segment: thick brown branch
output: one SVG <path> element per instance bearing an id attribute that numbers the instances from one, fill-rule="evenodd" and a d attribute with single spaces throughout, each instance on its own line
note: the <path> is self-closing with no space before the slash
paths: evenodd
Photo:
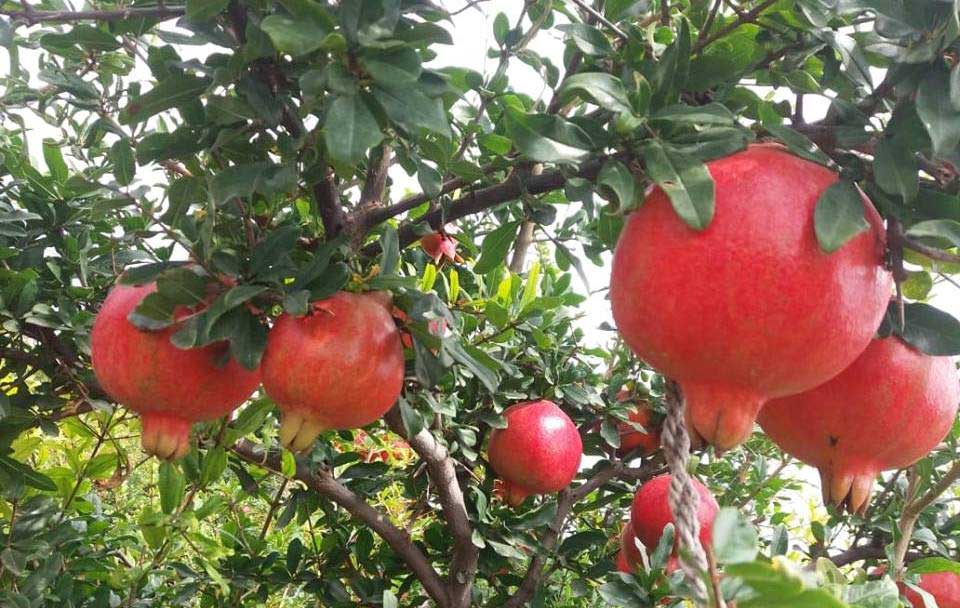
<path id="1" fill-rule="evenodd" d="M 534 195 L 556 190 L 564 186 L 568 176 L 558 169 L 540 175 L 524 177 L 517 174 L 511 179 L 503 183 L 473 191 L 458 198 L 450 205 L 445 214 L 439 208 L 401 226 L 399 236 L 401 248 L 417 240 L 415 225 L 426 222 L 432 223 L 440 220 L 441 216 L 449 222 L 495 207 L 503 203 L 520 198 L 524 192 Z M 607 158 L 601 157 L 586 162 L 572 175 L 593 180 Z M 364 248 L 363 253 L 369 256 L 376 255 L 379 251 L 379 244 L 373 243 Z"/>
<path id="2" fill-rule="evenodd" d="M 372 162 L 362 189 L 359 205 L 360 210 L 364 210 L 372 205 L 379 206 L 383 201 L 383 197 L 386 187 L 386 182 L 389 169 L 392 163 L 392 149 L 389 145 L 385 144 L 381 147 L 380 155 L 376 162 Z"/>
<path id="3" fill-rule="evenodd" d="M 327 239 L 336 238 L 347 226 L 349 221 L 341 202 L 332 171 L 328 169 L 326 175 L 323 180 L 314 185 L 314 195 L 325 231 Z"/>
<path id="4" fill-rule="evenodd" d="M 321 470 L 311 473 L 306 463 L 298 459 L 295 478 L 312 490 L 338 504 L 384 539 L 417 577 L 426 592 L 438 606 L 445 608 L 449 605 L 445 588 L 440 577 L 422 552 L 412 541 L 407 534 L 392 524 L 385 515 L 371 506 L 367 502 L 336 480 L 331 473 Z M 275 451 L 268 452 L 261 446 L 247 440 L 241 440 L 230 449 L 245 460 L 272 471 L 280 473 L 282 467 L 280 453 Z"/>
<path id="5" fill-rule="evenodd" d="M 515 594 L 503 604 L 503 608 L 519 608 L 525 605 L 535 593 L 544 575 L 544 567 L 549 556 L 557 545 L 561 532 L 572 509 L 575 504 L 614 478 L 624 476 L 632 479 L 647 480 L 663 469 L 660 460 L 652 460 L 645 463 L 638 469 L 633 469 L 618 462 L 598 472 L 584 484 L 572 490 L 565 490 L 560 495 L 556 513 L 540 540 L 541 550 L 531 560 L 526 574 Z"/>
<path id="6" fill-rule="evenodd" d="M 164 7 L 160 6 L 149 8 L 131 8 L 111 10 L 67 11 L 42 11 L 38 10 L 18 11 L 0 10 L 0 16 L 5 16 L 15 20 L 19 20 L 31 25 L 43 22 L 62 22 L 66 23 L 84 21 L 111 21 L 138 18 L 170 19 L 185 15 L 185 7 Z"/>
<path id="7" fill-rule="evenodd" d="M 439 496 L 444 516 L 455 544 L 448 577 L 450 608 L 465 608 L 470 605 L 472 584 L 475 576 L 479 553 L 472 540 L 473 529 L 467 511 L 464 496 L 456 475 L 455 463 L 445 448 L 428 429 L 423 429 L 411 437 L 407 437 L 406 432 L 399 409 L 395 407 L 384 417 L 392 431 L 406 438 L 409 444 L 425 463 L 431 480 Z"/>
<path id="8" fill-rule="evenodd" d="M 836 555 L 828 558 L 837 566 L 842 567 L 854 563 L 871 559 L 886 560 L 887 556 L 885 549 L 881 546 L 866 545 L 852 547 Z M 919 553 L 909 553 L 906 557 L 906 562 L 911 562 L 924 557 Z"/>

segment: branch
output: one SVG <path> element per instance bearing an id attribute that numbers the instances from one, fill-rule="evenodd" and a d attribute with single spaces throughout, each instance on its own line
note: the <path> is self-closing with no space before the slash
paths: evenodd
<path id="1" fill-rule="evenodd" d="M 693 54 L 697 54 L 710 44 L 739 28 L 742 24 L 753 22 L 757 19 L 764 10 L 775 4 L 779 0 L 766 0 L 754 8 L 739 15 L 736 20 L 720 29 L 716 33 L 697 42 L 692 51 Z"/>
<path id="2" fill-rule="evenodd" d="M 878 559 L 882 560 L 887 558 L 886 550 L 883 547 L 871 545 L 854 546 L 834 556 L 828 558 L 838 567 L 842 567 L 856 562 L 874 559 Z M 909 553 L 906 557 L 907 562 L 916 561 L 924 556 L 919 553 Z"/>
<path id="3" fill-rule="evenodd" d="M 131 8 L 111 10 L 65 11 L 67 10 L 53 11 L 24 10 L 18 11 L 0 10 L 0 16 L 5 16 L 15 20 L 19 20 L 31 25 L 43 22 L 58 22 L 99 21 L 112 21 L 136 18 L 154 18 L 166 20 L 182 16 L 186 13 L 185 7 L 166 7 L 160 6 L 151 8 Z"/>
<path id="4" fill-rule="evenodd" d="M 442 209 L 434 210 L 402 225 L 399 231 L 400 246 L 404 247 L 417 239 L 415 228 L 417 224 L 428 222 L 433 223 L 442 219 L 449 222 L 468 216 L 519 198 L 525 193 L 534 195 L 556 190 L 564 186 L 568 176 L 558 169 L 534 176 L 523 176 L 515 174 L 513 178 L 503 183 L 473 191 L 453 201 L 445 213 Z M 593 180 L 608 157 L 602 156 L 582 164 L 580 169 L 572 176 Z M 363 248 L 363 253 L 368 256 L 374 256 L 380 251 L 379 244 L 373 243 Z"/>
<path id="5" fill-rule="evenodd" d="M 323 180 L 313 186 L 314 195 L 325 231 L 327 240 L 337 237 L 349 224 L 349 220 L 343 208 L 334 180 L 333 172 L 328 168 Z"/>
<path id="6" fill-rule="evenodd" d="M 330 472 L 321 469 L 311 473 L 305 461 L 298 457 L 296 474 L 294 478 L 303 483 L 310 489 L 338 504 L 384 539 L 416 576 L 423 586 L 425 591 L 441 608 L 449 606 L 445 589 L 439 576 L 421 550 L 415 545 L 407 534 L 393 525 L 387 517 L 334 478 Z M 247 440 L 241 440 L 230 449 L 244 460 L 277 473 L 281 472 L 281 457 L 278 451 L 267 451 L 261 446 Z"/>
<path id="7" fill-rule="evenodd" d="M 926 245 L 910 237 L 904 236 L 902 242 L 903 246 L 913 250 L 933 260 L 950 263 L 960 263 L 960 255 L 954 254 L 932 247 Z"/>
<path id="8" fill-rule="evenodd" d="M 448 584 L 450 591 L 450 607 L 470 606 L 472 585 L 476 571 L 479 552 L 472 540 L 473 529 L 467 511 L 464 496 L 456 475 L 455 463 L 445 448 L 427 428 L 423 429 L 413 436 L 408 438 L 398 407 L 394 407 L 385 415 L 385 420 L 392 431 L 405 438 L 412 448 L 426 464 L 430 478 L 439 496 L 445 520 L 453 537 L 454 549 L 448 576 Z"/>
<path id="9" fill-rule="evenodd" d="M 383 201 L 383 196 L 386 186 L 386 181 L 389 169 L 392 163 L 392 148 L 386 143 L 382 146 L 380 157 L 376 163 L 371 163 L 372 167 L 368 171 L 365 183 L 362 189 L 359 205 L 360 210 L 366 209 L 368 206 L 375 205 L 379 206 Z"/>
<path id="10" fill-rule="evenodd" d="M 951 487 L 953 483 L 960 479 L 960 461 L 955 461 L 951 468 L 946 472 L 942 478 L 923 495 L 914 498 L 911 492 L 919 475 L 914 468 L 914 476 L 911 480 L 907 494 L 907 502 L 902 510 L 899 526 L 900 536 L 894 546 L 893 564 L 891 566 L 891 573 L 899 580 L 911 540 L 915 525 L 922 512 Z"/>
<path id="11" fill-rule="evenodd" d="M 561 531 L 574 505 L 588 495 L 616 477 L 625 476 L 643 480 L 651 478 L 662 469 L 662 464 L 656 460 L 650 460 L 638 469 L 627 467 L 620 461 L 598 472 L 586 482 L 573 490 L 567 489 L 560 493 L 556 514 L 544 532 L 540 542 L 541 550 L 531 560 L 526 574 L 515 594 L 501 608 L 520 608 L 526 604 L 534 594 L 539 586 L 544 575 L 544 566 L 549 555 L 557 545 Z"/>

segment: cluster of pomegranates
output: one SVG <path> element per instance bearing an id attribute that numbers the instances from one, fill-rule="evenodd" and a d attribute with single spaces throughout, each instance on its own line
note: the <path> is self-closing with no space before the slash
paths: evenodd
<path id="1" fill-rule="evenodd" d="M 281 315 L 271 329 L 259 370 L 246 370 L 228 356 L 228 343 L 218 342 L 199 348 L 184 350 L 172 345 L 170 338 L 177 325 L 158 331 L 141 331 L 126 318 L 147 295 L 157 289 L 154 283 L 141 286 L 117 285 L 108 295 L 93 325 L 91 347 L 94 371 L 103 389 L 119 402 L 140 414 L 142 423 L 142 444 L 145 451 L 164 459 L 177 459 L 188 453 L 191 424 L 223 417 L 244 402 L 261 384 L 283 413 L 279 435 L 282 445 L 294 451 L 306 450 L 323 430 L 360 428 L 380 418 L 398 399 L 404 378 L 404 360 L 400 334 L 391 314 L 389 298 L 377 293 L 358 294 L 341 292 L 312 304 L 306 316 Z M 185 309 L 176 311 L 175 318 L 181 318 L 192 311 Z"/>
<path id="2" fill-rule="evenodd" d="M 874 338 L 891 297 L 892 277 L 884 266 L 884 232 L 881 218 L 865 196 L 861 196 L 867 227 L 832 253 L 822 250 L 815 234 L 814 211 L 821 194 L 839 180 L 836 173 L 791 154 L 779 145 L 761 144 L 707 164 L 715 186 L 715 215 L 707 228 L 698 231 L 683 223 L 663 189 L 652 188 L 640 208 L 628 217 L 614 254 L 610 290 L 613 314 L 623 339 L 642 359 L 678 383 L 684 396 L 690 434 L 722 450 L 734 447 L 749 437 L 756 419 L 775 443 L 797 458 L 820 469 L 826 501 L 862 513 L 867 506 L 873 479 L 882 470 L 909 466 L 934 448 L 946 435 L 956 415 L 960 392 L 954 365 L 949 358 L 924 355 L 895 337 Z"/>

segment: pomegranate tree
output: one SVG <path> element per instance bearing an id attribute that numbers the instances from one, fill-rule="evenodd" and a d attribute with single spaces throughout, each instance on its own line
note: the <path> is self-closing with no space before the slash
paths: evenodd
<path id="1" fill-rule="evenodd" d="M 504 415 L 508 426 L 504 429 L 494 429 L 490 435 L 488 454 L 490 465 L 503 481 L 502 490 L 505 501 L 512 506 L 520 505 L 528 495 L 558 492 L 568 486 L 578 471 L 582 455 L 582 442 L 576 425 L 556 404 L 546 399 L 515 404 L 505 410 Z"/>
<path id="2" fill-rule="evenodd" d="M 664 529 L 668 523 L 674 523 L 673 514 L 669 504 L 669 488 L 672 477 L 668 473 L 654 478 L 642 485 L 635 495 L 631 510 L 631 525 L 636 536 L 651 553 L 658 545 Z M 696 479 L 691 479 L 692 483 L 699 496 L 698 519 L 700 526 L 699 540 L 705 545 L 712 542 L 712 525 L 719 509 L 718 504 L 709 490 Z M 679 542 L 677 537 L 674 547 L 674 554 Z"/>
<path id="3" fill-rule="evenodd" d="M 140 286 L 117 285 L 109 293 L 96 317 L 91 336 L 91 349 L 94 372 L 103 390 L 118 402 L 140 414 L 142 425 L 142 447 L 148 453 L 167 460 L 179 459 L 190 451 L 189 435 L 192 423 L 212 420 L 227 414 L 244 402 L 259 386 L 259 372 L 246 369 L 229 356 L 228 342 L 217 342 L 200 348 L 179 349 L 169 339 L 181 326 L 177 323 L 158 331 L 141 330 L 128 321 L 128 316 L 147 295 L 156 291 L 156 283 Z M 182 308 L 175 312 L 175 318 L 181 319 L 192 311 Z"/>
<path id="4" fill-rule="evenodd" d="M 950 358 L 929 356 L 914 349 L 895 336 L 874 340 L 856 361 L 832 380 L 808 392 L 770 402 L 760 414 L 759 423 L 770 438 L 786 452 L 806 463 L 819 468 L 825 501 L 861 514 L 867 508 L 874 478 L 883 470 L 907 467 L 923 457 L 939 443 L 949 431 L 956 416 L 960 394 L 955 366 Z"/>
<path id="5" fill-rule="evenodd" d="M 954 572 L 937 572 L 921 574 L 918 586 L 931 595 L 936 600 L 938 608 L 960 608 L 960 575 Z M 901 583 L 900 590 L 914 608 L 926 608 L 925 602 L 919 593 Z"/>
<path id="6" fill-rule="evenodd" d="M 307 315 L 300 317 L 284 314 L 279 317 L 269 335 L 261 366 L 265 390 L 283 412 L 280 433 L 281 444 L 294 451 L 303 451 L 310 447 L 318 435 L 325 430 L 358 428 L 371 423 L 383 416 L 397 401 L 403 385 L 404 360 L 400 334 L 394 322 L 389 301 L 380 294 L 339 292 L 332 297 L 312 303 Z"/>
<path id="7" fill-rule="evenodd" d="M 654 187 L 641 207 L 628 218 L 614 253 L 610 292 L 614 318 L 625 341 L 645 361 L 679 383 L 687 403 L 689 424 L 705 440 L 723 450 L 738 445 L 750 434 L 757 413 L 767 400 L 811 389 L 839 373 L 863 351 L 882 319 L 893 281 L 882 265 L 884 247 L 882 221 L 866 196 L 862 203 L 869 228 L 830 254 L 819 247 L 814 228 L 814 209 L 821 194 L 838 180 L 836 173 L 772 145 L 752 145 L 746 150 L 706 164 L 715 184 L 715 213 L 710 225 L 700 232 L 681 221 L 664 190 Z"/>

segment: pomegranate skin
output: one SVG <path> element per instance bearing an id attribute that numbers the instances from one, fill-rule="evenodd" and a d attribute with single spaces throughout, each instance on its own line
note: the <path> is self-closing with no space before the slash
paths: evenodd
<path id="1" fill-rule="evenodd" d="M 921 574 L 918 586 L 935 598 L 939 608 L 960 608 L 960 575 L 952 572 L 937 572 Z M 901 591 L 914 608 L 925 608 L 924 601 L 917 592 L 901 583 L 900 585 Z"/>
<path id="2" fill-rule="evenodd" d="M 638 566 L 642 563 L 642 559 L 640 551 L 636 544 L 636 536 L 631 522 L 627 521 L 622 531 L 620 540 L 621 544 L 621 551 L 631 571 L 635 571 Z"/>
<path id="3" fill-rule="evenodd" d="M 885 238 L 881 219 L 865 195 L 862 200 L 869 228 L 829 255 L 820 249 L 814 231 L 814 210 L 820 194 L 838 180 L 836 173 L 788 153 L 779 145 L 761 144 L 706 164 L 715 182 L 715 215 L 706 230 L 694 231 L 679 218 L 663 190 L 654 187 L 641 207 L 629 216 L 613 255 L 610 291 L 613 315 L 621 335 L 638 356 L 680 384 L 687 403 L 688 424 L 695 433 L 721 450 L 735 447 L 750 435 L 757 412 L 767 400 L 811 389 L 839 373 L 863 351 L 884 316 L 893 281 L 882 265 Z"/>
<path id="4" fill-rule="evenodd" d="M 760 425 L 770 438 L 786 452 L 820 470 L 825 501 L 861 514 L 867 508 L 873 482 L 879 471 L 907 467 L 923 457 L 947 435 L 956 417 L 960 393 L 956 369 L 950 357 L 932 357 L 913 349 L 896 337 L 873 340 L 861 356 L 843 372 L 828 382 L 808 392 L 772 401 L 759 414 Z"/>
<path id="5" fill-rule="evenodd" d="M 261 366 L 264 388 L 283 413 L 280 432 L 281 444 L 296 452 L 307 450 L 322 431 L 361 428 L 382 417 L 397 401 L 403 386 L 404 362 L 401 338 L 390 312 L 392 304 L 381 294 L 340 292 L 329 298 L 312 303 L 310 312 L 305 316 L 280 315 L 270 333 Z"/>
<path id="6" fill-rule="evenodd" d="M 628 415 L 629 420 L 642 426 L 646 432 L 642 432 L 626 422 L 620 422 L 618 426 L 620 433 L 620 446 L 617 451 L 617 455 L 624 456 L 639 449 L 639 455 L 646 456 L 657 450 L 660 446 L 660 434 L 654 422 L 653 412 L 646 402 L 640 402 Z"/>
<path id="7" fill-rule="evenodd" d="M 491 433 L 488 448 L 489 463 L 503 481 L 503 497 L 512 506 L 519 506 L 528 495 L 558 492 L 568 486 L 578 472 L 582 454 L 582 443 L 576 424 L 556 405 L 546 399 L 515 404 L 506 409 L 504 413 L 508 426 L 504 429 L 494 429 Z"/>
<path id="8" fill-rule="evenodd" d="M 617 570 L 623 573 L 628 574 L 633 574 L 635 571 L 635 567 L 631 565 L 627 558 L 625 554 L 625 550 L 621 548 L 618 552 L 616 564 Z"/>
<path id="9" fill-rule="evenodd" d="M 657 548 L 665 526 L 675 521 L 669 504 L 669 488 L 672 477 L 668 474 L 656 477 L 643 484 L 635 495 L 631 510 L 631 522 L 633 531 L 650 553 Z M 709 490 L 695 478 L 691 480 L 699 496 L 698 520 L 700 524 L 700 541 L 706 546 L 712 542 L 712 524 L 720 507 Z M 674 555 L 679 542 L 678 537 L 675 541 Z"/>
<path id="10" fill-rule="evenodd" d="M 139 413 L 142 421 L 142 444 L 145 451 L 162 459 L 174 460 L 183 457 L 190 449 L 189 436 L 191 423 L 216 419 L 229 413 L 245 401 L 259 386 L 259 372 L 247 370 L 231 358 L 223 365 L 229 346 L 226 341 L 188 350 L 176 348 L 170 341 L 170 336 L 180 328 L 176 325 L 157 331 L 144 331 L 131 324 L 127 317 L 146 296 L 156 290 L 156 284 L 152 283 L 141 286 L 116 285 L 110 292 L 96 317 L 91 335 L 91 348 L 93 368 L 98 381 L 105 392 L 118 402 Z"/>
<path id="11" fill-rule="evenodd" d="M 448 235 L 443 233 L 437 232 L 422 237 L 420 241 L 420 245 L 427 255 L 433 259 L 434 263 L 439 263 L 443 258 L 452 262 L 457 260 L 457 241 Z"/>

